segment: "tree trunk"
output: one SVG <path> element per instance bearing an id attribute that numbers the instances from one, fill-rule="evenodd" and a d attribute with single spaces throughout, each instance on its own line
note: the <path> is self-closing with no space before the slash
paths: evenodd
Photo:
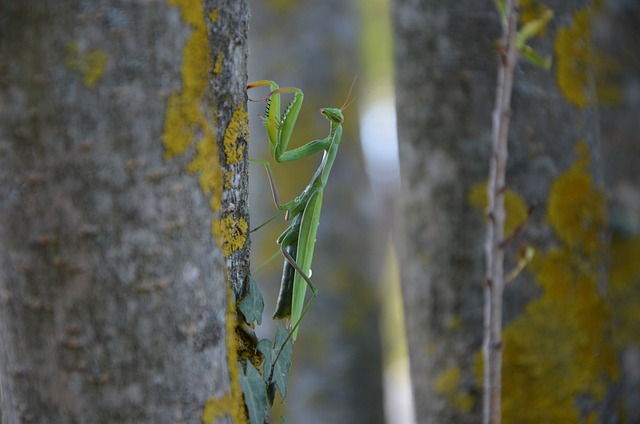
<path id="1" fill-rule="evenodd" d="M 27 1 L 0 3 L 0 319 L 0 387 L 2 422 L 179 422 L 200 423 L 203 417 L 228 417 L 223 422 L 243 421 L 243 405 L 237 382 L 230 302 L 230 284 L 239 292 L 247 270 L 248 243 L 243 236 L 246 220 L 246 114 L 245 110 L 247 5 L 244 1 L 127 2 Z"/>
<path id="2" fill-rule="evenodd" d="M 639 268 L 631 264 L 638 250 L 638 182 L 635 161 L 637 130 L 638 101 L 631 87 L 637 87 L 637 6 L 576 2 L 552 2 L 555 17 L 547 31 L 531 43 L 541 55 L 553 55 L 553 68 L 549 73 L 520 60 L 514 84 L 505 198 L 507 214 L 506 235 L 525 220 L 529 204 L 537 205 L 524 230 L 507 248 L 506 273 L 517 266 L 518 250 L 528 244 L 536 249 L 535 260 L 505 290 L 503 385 L 503 421 L 507 423 L 562 422 L 618 422 L 621 412 L 637 418 L 629 400 L 637 387 L 638 349 L 629 332 L 639 326 L 630 310 L 639 306 Z M 498 14 L 492 2 L 395 1 L 397 103 L 402 185 L 402 222 L 401 264 L 412 375 L 418 422 L 441 423 L 472 423 L 480 422 L 482 305 L 484 217 L 490 129 L 498 55 L 494 42 L 499 34 Z M 522 2 L 519 15 L 526 21 L 544 11 L 539 3 Z M 625 228 L 623 237 L 616 226 Z M 613 189 L 615 196 L 604 196 Z M 605 213 L 613 208 L 617 215 Z"/>

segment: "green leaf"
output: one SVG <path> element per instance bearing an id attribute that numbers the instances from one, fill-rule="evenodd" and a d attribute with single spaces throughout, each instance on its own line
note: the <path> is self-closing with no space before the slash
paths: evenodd
<path id="1" fill-rule="evenodd" d="M 251 424 L 264 424 L 266 413 L 268 408 L 266 388 L 259 371 L 248 361 L 238 362 L 239 374 L 239 383 L 244 396 L 246 406 Z"/>
<path id="2" fill-rule="evenodd" d="M 290 421 L 283 416 L 282 419 L 281 424 L 290 424 Z"/>
<path id="3" fill-rule="evenodd" d="M 249 281 L 247 294 L 238 304 L 238 309 L 244 316 L 247 323 L 251 323 L 255 321 L 259 326 L 262 321 L 262 317 L 264 309 L 264 301 L 255 281 L 252 277 L 248 277 Z"/>
<path id="4" fill-rule="evenodd" d="M 270 383 L 268 380 L 273 371 L 272 381 L 280 392 L 283 400 L 286 398 L 287 390 L 287 382 L 291 366 L 292 346 L 290 338 L 277 359 L 275 366 L 273 364 L 281 349 L 280 348 L 289 335 L 282 325 L 278 325 L 274 345 L 268 340 L 261 340 L 258 345 L 258 350 L 263 354 L 265 359 L 264 364 L 264 379 L 266 383 Z"/>
<path id="5" fill-rule="evenodd" d="M 287 384 L 291 366 L 292 348 L 291 338 L 282 349 L 282 352 L 280 353 L 281 348 L 286 339 L 288 338 L 289 334 L 282 325 L 279 325 L 276 334 L 274 346 L 274 351 L 275 355 L 280 354 L 275 365 L 273 376 L 274 381 L 281 394 L 283 400 L 285 399 L 287 392 Z"/>
<path id="6" fill-rule="evenodd" d="M 262 354 L 264 359 L 263 366 L 263 379 L 266 386 L 269 405 L 273 405 L 275 397 L 275 392 L 276 388 L 273 382 L 269 383 L 268 380 L 272 369 L 273 357 L 273 345 L 271 341 L 267 339 L 261 339 L 257 346 L 257 350 Z"/>
<path id="7" fill-rule="evenodd" d="M 528 22 L 521 27 L 516 36 L 516 45 L 518 49 L 521 49 L 529 39 L 543 32 L 547 25 L 549 21 L 553 18 L 554 14 L 552 10 L 546 9 L 544 13 L 537 19 Z"/>
<path id="8" fill-rule="evenodd" d="M 522 56 L 534 65 L 549 71 L 552 61 L 551 56 L 543 57 L 538 54 L 534 49 L 529 46 L 525 45 L 520 49 Z"/>
<path id="9" fill-rule="evenodd" d="M 263 373 L 263 377 L 265 382 L 267 381 L 272 366 L 273 358 L 273 344 L 270 340 L 266 339 L 262 339 L 258 342 L 257 349 L 262 354 L 264 358 L 263 367 L 264 372 Z"/>

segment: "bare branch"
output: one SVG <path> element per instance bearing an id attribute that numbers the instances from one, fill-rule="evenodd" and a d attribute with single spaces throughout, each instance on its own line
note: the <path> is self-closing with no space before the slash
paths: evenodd
<path id="1" fill-rule="evenodd" d="M 491 283 L 485 285 L 484 338 L 483 354 L 484 362 L 483 424 L 497 424 L 501 422 L 501 372 L 503 347 L 502 336 L 502 301 L 505 282 L 504 273 L 504 226 L 506 214 L 504 205 L 506 165 L 508 156 L 507 140 L 511 113 L 510 104 L 513 82 L 513 76 L 518 57 L 516 46 L 518 0 L 506 0 L 502 34 L 496 92 L 496 101 L 493 113 L 489 180 L 488 187 L 487 230 L 485 245 L 486 271 L 486 281 Z"/>

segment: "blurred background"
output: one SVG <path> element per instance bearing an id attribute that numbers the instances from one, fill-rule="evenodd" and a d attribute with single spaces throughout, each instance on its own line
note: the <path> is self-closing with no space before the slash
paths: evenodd
<path id="1" fill-rule="evenodd" d="M 303 324 L 294 352 L 286 414 L 295 423 L 348 423 L 479 422 L 482 366 L 481 358 L 486 185 L 500 23 L 492 1 L 428 1 L 344 0 L 310 1 L 251 1 L 249 81 L 269 79 L 304 90 L 305 100 L 291 142 L 293 147 L 328 135 L 329 125 L 318 109 L 343 105 L 354 77 L 353 104 L 346 110 L 342 142 L 325 194 L 313 265 L 313 279 L 320 291 Z M 640 423 L 640 317 L 640 177 L 638 169 L 640 122 L 640 1 L 549 1 L 521 0 L 520 23 L 526 23 L 552 9 L 555 18 L 531 43 L 537 52 L 554 60 L 549 72 L 521 61 L 515 72 L 506 190 L 508 227 L 523 223 L 531 206 L 534 212 L 507 250 L 506 273 L 517 267 L 522 249 L 533 248 L 536 256 L 505 291 L 504 423 Z M 282 200 L 290 200 L 304 189 L 319 164 L 320 156 L 272 167 Z M 276 213 L 263 166 L 253 164 L 250 173 L 252 228 Z M 254 276 L 266 300 L 264 335 L 273 334 L 272 314 L 283 262 L 279 257 Z M 277 251 L 275 240 L 287 224 L 279 220 L 253 234 L 252 269 L 256 269 Z M 268 143 L 259 119 L 266 104 L 250 104 L 251 158 L 268 158 Z"/>
<path id="2" fill-rule="evenodd" d="M 282 86 L 300 87 L 305 95 L 304 104 L 293 133 L 291 147 L 328 136 L 329 123 L 319 112 L 320 107 L 339 107 L 345 103 L 351 83 L 355 81 L 351 97 L 356 99 L 345 112 L 342 143 L 326 189 L 312 270 L 318 296 L 303 323 L 294 353 L 286 415 L 295 422 L 314 423 L 341 422 L 385 423 L 383 405 L 397 403 L 399 408 L 388 417 L 402 417 L 394 422 L 410 423 L 410 397 L 398 274 L 391 230 L 399 192 L 399 176 L 393 90 L 390 5 L 388 0 L 360 1 L 331 0 L 327 1 L 252 1 L 250 33 L 249 80 L 272 79 Z M 286 202 L 299 194 L 309 182 L 320 162 L 321 153 L 304 160 L 272 166 L 281 199 Z M 261 164 L 252 164 L 250 171 L 251 227 L 259 225 L 276 212 L 265 172 Z M 266 302 L 264 324 L 259 330 L 271 335 L 274 329 L 272 318 L 284 260 L 279 256 L 255 276 Z M 252 235 L 252 269 L 256 269 L 277 251 L 276 239 L 287 225 L 281 218 Z M 249 104 L 251 130 L 250 153 L 251 158 L 269 158 L 268 141 L 259 118 L 266 106 L 265 102 Z M 256 89 L 249 92 L 250 98 L 260 98 L 267 94 Z M 283 95 L 283 107 L 291 98 Z"/>

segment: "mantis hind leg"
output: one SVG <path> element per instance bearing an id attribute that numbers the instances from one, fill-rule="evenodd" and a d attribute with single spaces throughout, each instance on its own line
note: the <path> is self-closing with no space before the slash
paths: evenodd
<path id="1" fill-rule="evenodd" d="M 268 381 L 271 382 L 276 364 L 282 352 L 287 344 L 292 338 L 303 319 L 314 301 L 317 294 L 317 288 L 312 282 L 309 276 L 306 275 L 299 266 L 289 252 L 288 249 L 282 248 L 282 253 L 285 258 L 287 263 L 291 265 L 295 272 L 299 273 L 312 291 L 311 297 L 302 311 L 301 315 L 297 322 L 294 323 L 289 334 L 282 344 L 273 362 L 272 369 Z M 293 285 L 293 281 L 291 281 L 291 285 Z"/>

